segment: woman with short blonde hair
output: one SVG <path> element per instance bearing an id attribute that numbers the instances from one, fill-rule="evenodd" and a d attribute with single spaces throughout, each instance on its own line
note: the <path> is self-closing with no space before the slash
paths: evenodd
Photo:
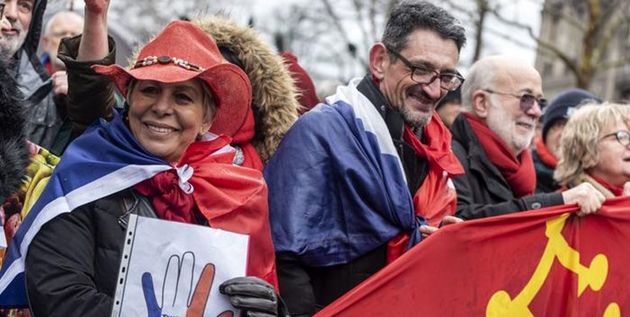
<path id="1" fill-rule="evenodd" d="M 630 106 L 620 104 L 607 103 L 600 105 L 588 104 L 580 108 L 568 121 L 561 138 L 561 158 L 554 175 L 555 179 L 561 184 L 568 187 L 572 187 L 584 182 L 589 182 L 607 197 L 614 197 L 628 194 L 628 190 L 624 191 L 624 185 L 630 182 Z"/>

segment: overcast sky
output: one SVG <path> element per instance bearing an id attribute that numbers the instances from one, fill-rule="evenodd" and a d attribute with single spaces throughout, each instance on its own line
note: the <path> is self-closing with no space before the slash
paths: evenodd
<path id="1" fill-rule="evenodd" d="M 509 27 L 490 16 L 487 22 L 487 27 L 489 31 L 484 35 L 485 45 L 482 55 L 485 56 L 498 54 L 515 56 L 532 65 L 535 63 L 535 43 L 526 32 L 514 27 Z M 508 3 L 502 11 L 505 17 L 518 22 L 533 26 L 536 35 L 538 34 L 540 19 L 540 13 L 541 9 L 539 1 L 533 0 L 515 0 Z M 287 6 L 291 3 L 307 1 L 309 0 L 251 0 L 252 7 L 226 7 L 227 10 L 231 11 L 236 18 L 245 21 L 251 12 L 254 12 L 254 16 L 257 23 L 262 23 L 271 16 L 273 12 L 282 6 Z M 471 29 L 467 27 L 467 36 L 470 40 L 468 45 L 464 49 L 460 58 L 464 65 L 472 58 L 474 47 L 472 40 L 474 36 Z M 461 0 L 460 3 L 465 3 L 472 4 L 475 0 Z M 519 43 L 503 38 L 503 36 L 508 36 L 514 39 L 517 39 Z"/>

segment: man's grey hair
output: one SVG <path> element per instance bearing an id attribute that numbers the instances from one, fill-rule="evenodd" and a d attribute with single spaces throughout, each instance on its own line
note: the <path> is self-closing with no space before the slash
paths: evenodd
<path id="1" fill-rule="evenodd" d="M 458 51 L 464 46 L 466 41 L 465 32 L 459 21 L 445 10 L 425 1 L 403 0 L 393 8 L 391 12 L 385 28 L 381 42 L 388 47 L 398 52 L 406 47 L 408 35 L 419 29 L 430 30 L 439 34 L 442 38 L 453 40 L 456 44 Z"/>
<path id="2" fill-rule="evenodd" d="M 471 68 L 461 88 L 461 94 L 462 106 L 467 110 L 471 110 L 472 106 L 472 95 L 476 90 L 493 89 L 496 83 L 497 68 L 496 63 L 489 60 L 481 60 L 474 64 Z"/>

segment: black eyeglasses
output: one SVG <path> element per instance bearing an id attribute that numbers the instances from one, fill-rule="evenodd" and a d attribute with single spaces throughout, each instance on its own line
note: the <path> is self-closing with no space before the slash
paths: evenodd
<path id="1" fill-rule="evenodd" d="M 547 100 L 543 98 L 538 98 L 531 94 L 525 93 L 521 95 L 510 93 L 499 92 L 489 89 L 481 89 L 484 91 L 492 94 L 505 95 L 514 97 L 520 100 L 520 108 L 523 112 L 527 112 L 529 110 L 534 106 L 534 102 L 537 102 L 541 109 L 542 110 L 547 104 Z"/>
<path id="2" fill-rule="evenodd" d="M 626 130 L 621 130 L 606 135 L 601 138 L 602 140 L 611 136 L 615 136 L 616 140 L 623 146 L 627 146 L 630 145 L 630 132 Z"/>
<path id="3" fill-rule="evenodd" d="M 459 88 L 465 80 L 459 73 L 447 72 L 443 73 L 424 67 L 416 66 L 397 52 L 386 46 L 385 46 L 388 51 L 397 58 L 401 60 L 407 67 L 411 69 L 411 79 L 418 84 L 422 84 L 429 85 L 438 78 L 440 79 L 440 88 L 450 91 L 453 91 Z"/>
<path id="4" fill-rule="evenodd" d="M 1 3 L 0 4 L 0 18 L 1 20 L 4 16 L 5 3 L 3 2 Z"/>

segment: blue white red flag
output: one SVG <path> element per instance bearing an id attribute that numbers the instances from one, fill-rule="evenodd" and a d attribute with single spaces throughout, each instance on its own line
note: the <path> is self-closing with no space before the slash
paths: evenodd
<path id="1" fill-rule="evenodd" d="M 418 224 L 403 168 L 385 121 L 370 100 L 356 88 L 360 80 L 355 80 L 347 86 L 339 87 L 335 95 L 327 99 L 327 104 L 321 104 L 301 117 L 288 132 L 265 169 L 265 176 L 269 189 L 269 206 L 274 244 L 277 253 L 286 252 L 297 255 L 304 264 L 312 266 L 329 266 L 348 262 L 382 245 L 401 232 L 410 233 L 412 244 L 419 241 Z"/>
<path id="2" fill-rule="evenodd" d="M 163 171 L 173 169 L 167 162 L 155 157 L 144 150 L 130 133 L 118 114 L 112 122 L 101 121 L 85 133 L 69 146 L 61 161 L 54 171 L 45 189 L 20 226 L 14 238 L 9 244 L 0 275 L 0 307 L 24 307 L 28 305 L 25 288 L 24 273 L 25 259 L 30 243 L 40 229 L 46 222 L 63 213 L 69 212 L 78 207 L 130 187 Z M 178 168 L 178 175 L 191 174 L 184 168 Z"/>

